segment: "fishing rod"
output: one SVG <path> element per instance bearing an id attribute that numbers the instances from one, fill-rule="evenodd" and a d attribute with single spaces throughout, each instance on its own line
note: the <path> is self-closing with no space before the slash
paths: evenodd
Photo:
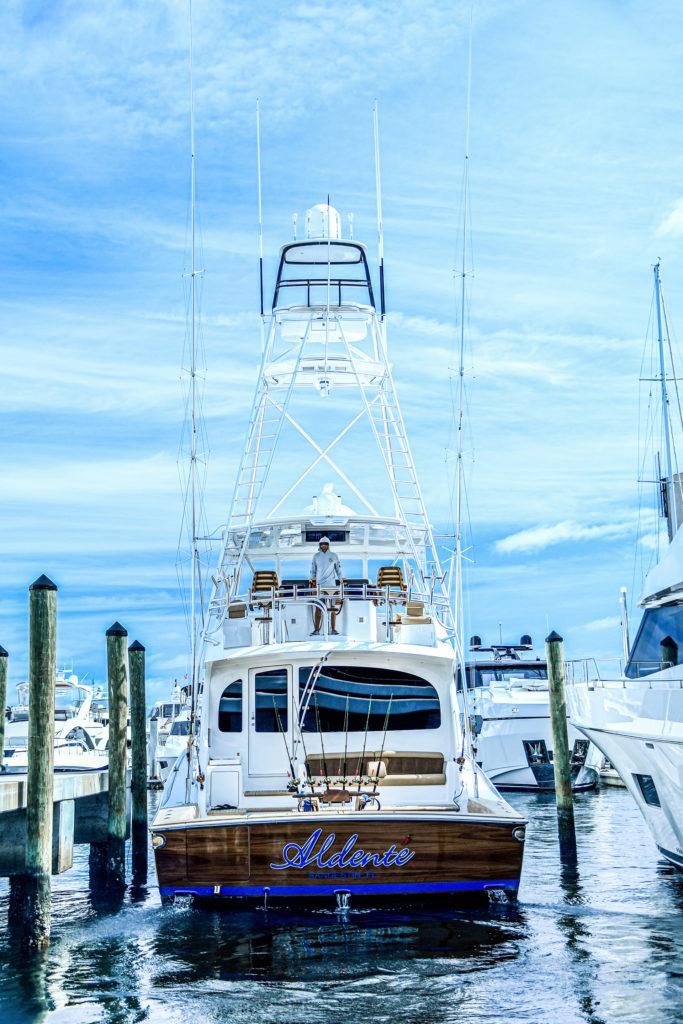
<path id="1" fill-rule="evenodd" d="M 289 752 L 289 748 L 286 737 L 286 734 L 283 728 L 279 711 L 276 701 L 276 696 L 272 695 L 273 708 L 279 731 L 284 743 L 289 764 L 292 783 L 298 786 L 298 782 L 292 759 Z"/>
<path id="2" fill-rule="evenodd" d="M 346 697 L 344 721 L 344 749 L 343 772 L 343 786 L 346 787 L 347 775 L 347 759 L 348 737 L 348 723 L 349 701 L 349 694 L 347 693 Z"/>
<path id="3" fill-rule="evenodd" d="M 379 774 L 381 769 L 382 759 L 384 751 L 389 720 L 393 698 L 393 692 L 389 699 L 387 710 L 385 717 L 383 739 L 377 766 L 377 770 L 373 790 L 373 796 L 376 792 L 379 781 Z"/>
<path id="4" fill-rule="evenodd" d="M 330 788 L 329 777 L 325 751 L 323 742 L 321 725 L 320 720 L 318 700 L 317 701 L 317 694 L 314 703 L 317 728 L 320 739 L 323 767 L 325 774 L 325 783 L 328 790 Z"/>
<path id="5" fill-rule="evenodd" d="M 360 794 L 362 782 L 362 770 L 365 765 L 365 759 L 367 736 L 369 728 L 369 723 L 371 714 L 372 702 L 372 693 L 369 698 L 368 709 L 366 720 L 362 752 L 360 756 L 358 768 L 358 794 Z"/>

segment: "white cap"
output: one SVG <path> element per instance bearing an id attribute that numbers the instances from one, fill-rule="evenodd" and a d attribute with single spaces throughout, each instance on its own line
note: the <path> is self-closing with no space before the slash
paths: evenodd
<path id="1" fill-rule="evenodd" d="M 325 536 L 324 536 L 320 539 L 319 544 L 319 546 L 325 543 L 329 545 L 330 541 L 329 537 Z"/>

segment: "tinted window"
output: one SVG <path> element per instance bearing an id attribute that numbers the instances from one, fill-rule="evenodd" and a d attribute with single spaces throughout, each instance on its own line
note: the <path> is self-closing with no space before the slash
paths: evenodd
<path id="1" fill-rule="evenodd" d="M 626 669 L 626 675 L 631 678 L 637 678 L 676 664 L 683 658 L 683 604 L 677 604 L 658 608 L 649 609 L 645 611 L 636 637 Z M 663 645 L 662 641 L 670 637 L 674 642 L 673 646 Z"/>
<path id="2" fill-rule="evenodd" d="M 634 777 L 642 794 L 643 798 L 648 805 L 660 807 L 661 803 L 652 777 L 648 775 L 638 774 L 634 774 Z"/>
<path id="3" fill-rule="evenodd" d="M 512 683 L 516 680 L 547 681 L 547 669 L 544 663 L 537 665 L 522 662 L 517 666 L 494 666 L 486 665 L 474 667 L 474 672 L 471 667 L 467 666 L 467 687 L 486 686 L 500 682 L 505 684 Z M 460 688 L 461 672 L 458 668 L 458 685 Z"/>
<path id="4" fill-rule="evenodd" d="M 190 724 L 189 720 L 182 720 L 180 721 L 175 721 L 171 727 L 170 734 L 176 736 L 185 736 L 189 735 Z"/>
<path id="5" fill-rule="evenodd" d="M 255 732 L 275 733 L 288 730 L 287 690 L 287 669 L 276 669 L 257 673 L 255 677 Z"/>
<path id="6" fill-rule="evenodd" d="M 221 732 L 242 732 L 242 709 L 243 689 L 241 680 L 237 680 L 227 686 L 223 692 L 219 704 L 218 727 Z"/>
<path id="7" fill-rule="evenodd" d="M 386 721 L 388 730 L 432 729 L 440 727 L 440 708 L 438 694 L 432 685 L 425 680 L 412 674 L 382 668 L 326 666 L 319 675 L 309 700 L 303 723 L 304 732 L 351 732 L 384 731 Z M 313 668 L 299 669 L 300 702 L 306 704 L 306 687 Z"/>

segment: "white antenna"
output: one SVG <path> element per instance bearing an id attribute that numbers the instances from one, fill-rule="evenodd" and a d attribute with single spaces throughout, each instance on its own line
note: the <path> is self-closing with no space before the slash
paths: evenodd
<path id="1" fill-rule="evenodd" d="M 380 283 L 380 312 L 382 320 L 385 315 L 384 260 L 384 247 L 382 203 L 381 173 L 379 127 L 378 101 L 375 100 L 373 111 L 374 143 L 375 179 L 376 195 L 377 220 L 378 240 L 378 252 Z"/>
<path id="2" fill-rule="evenodd" d="M 293 232 L 293 240 L 296 241 L 297 237 L 298 213 L 296 212 L 292 214 Z"/>
<path id="3" fill-rule="evenodd" d="M 262 323 L 264 315 L 264 295 L 263 272 L 263 228 L 262 205 L 262 186 L 261 163 L 260 128 L 260 101 L 257 97 L 256 104 L 256 126 L 257 160 L 258 200 L 258 223 L 259 245 L 259 276 L 260 298 L 260 312 Z"/>
<path id="4" fill-rule="evenodd" d="M 324 356 L 324 370 L 325 376 L 321 383 L 321 394 L 329 397 L 330 391 L 328 357 L 331 292 L 331 242 L 330 219 L 330 196 L 328 192 L 325 218 L 327 238 L 327 277 L 326 300 L 325 333 Z M 341 303 L 341 293 L 340 295 L 340 305 Z"/>
<path id="5" fill-rule="evenodd" d="M 349 239 L 353 241 L 354 216 L 353 212 L 348 214 L 349 235 Z"/>

